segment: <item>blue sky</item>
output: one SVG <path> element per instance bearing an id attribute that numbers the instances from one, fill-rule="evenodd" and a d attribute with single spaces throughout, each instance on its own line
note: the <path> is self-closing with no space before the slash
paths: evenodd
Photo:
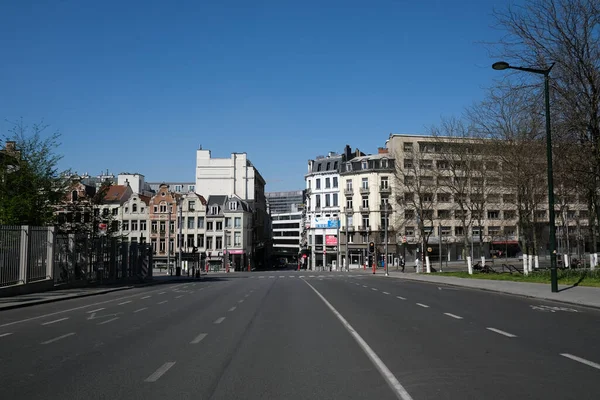
<path id="1" fill-rule="evenodd" d="M 390 133 L 423 133 L 443 116 L 459 115 L 465 107 L 483 98 L 484 90 L 498 74 L 489 67 L 493 61 L 479 42 L 497 39 L 502 33 L 493 29 L 492 9 L 505 7 L 508 2 L 487 0 L 359 1 L 223 0 L 217 1 L 29 1 L 3 2 L 0 14 L 0 132 L 5 134 L 10 125 L 7 121 L 22 117 L 29 124 L 43 120 L 62 133 L 62 167 L 97 175 L 102 171 L 143 173 L 148 181 L 194 181 L 195 151 L 199 145 L 211 150 L 213 157 L 228 157 L 231 152 L 245 152 L 267 181 L 267 191 L 302 189 L 308 160 L 329 151 L 341 152 L 347 143 L 371 154 L 384 144 Z"/>

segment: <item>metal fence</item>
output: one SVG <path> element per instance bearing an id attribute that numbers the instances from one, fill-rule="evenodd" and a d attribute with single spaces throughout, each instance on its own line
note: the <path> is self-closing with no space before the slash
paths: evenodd
<path id="1" fill-rule="evenodd" d="M 95 281 L 118 280 L 137 278 L 141 280 L 151 276 L 151 270 L 152 256 L 149 245 L 140 243 L 123 241 L 118 238 L 108 238 L 104 236 L 96 237 L 91 237 L 84 235 L 66 234 L 57 236 L 54 263 L 54 279 L 57 284 L 80 281 L 95 282 Z"/>
<path id="2" fill-rule="evenodd" d="M 7 226 L 0 225 L 0 289 L 42 281 L 52 281 L 56 284 L 82 283 L 138 279 L 143 280 L 152 276 L 152 253 L 149 244 L 123 241 L 119 239 L 102 236 L 91 237 L 87 235 L 75 234 L 55 234 L 55 227 Z"/>
<path id="3" fill-rule="evenodd" d="M 23 284 L 52 278 L 52 265 L 54 234 L 54 227 L 8 226 L 0 226 L 0 287 Z"/>

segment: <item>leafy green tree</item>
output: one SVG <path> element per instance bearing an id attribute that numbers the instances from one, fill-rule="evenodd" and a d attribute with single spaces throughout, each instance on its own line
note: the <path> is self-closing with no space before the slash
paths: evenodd
<path id="1" fill-rule="evenodd" d="M 54 206 L 62 200 L 66 189 L 65 183 L 58 169 L 58 163 L 62 157 L 56 151 L 60 144 L 59 140 L 60 136 L 59 132 L 46 133 L 48 125 L 41 123 L 27 127 L 21 119 L 13 124 L 12 128 L 3 137 L 3 142 L 15 142 L 15 152 L 3 151 L 0 161 L 0 224 L 15 225 L 44 225 L 52 222 Z M 5 144 L 1 142 L 3 149 Z"/>

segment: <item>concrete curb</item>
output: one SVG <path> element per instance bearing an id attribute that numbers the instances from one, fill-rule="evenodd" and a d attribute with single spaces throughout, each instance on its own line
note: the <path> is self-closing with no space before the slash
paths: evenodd
<path id="1" fill-rule="evenodd" d="M 423 279 L 416 279 L 409 276 L 397 276 L 389 275 L 389 277 L 396 279 L 403 279 L 414 282 L 420 282 L 428 284 L 440 285 L 444 285 L 463 288 L 497 293 L 533 299 L 555 302 L 566 304 L 592 308 L 595 309 L 600 309 L 600 305 L 581 302 L 565 299 L 559 299 L 545 296 L 545 297 L 520 293 L 509 292 L 501 289 L 487 288 L 476 287 L 450 282 L 443 282 L 431 281 Z M 461 279 L 478 280 L 471 278 L 459 278 Z M 379 277 L 384 277 L 386 275 L 378 274 Z M 484 281 L 483 279 L 478 281 Z"/>
<path id="2" fill-rule="evenodd" d="M 5 306 L 0 305 L 0 312 L 7 310 L 15 309 L 38 305 L 51 303 L 66 300 L 89 297 L 119 291 L 127 290 L 140 287 L 156 286 L 161 284 L 178 283 L 199 281 L 202 279 L 187 278 L 183 279 L 176 279 L 169 281 L 153 281 L 114 288 L 109 288 L 89 293 L 78 294 L 61 297 L 38 300 L 25 303 L 22 303 Z"/>

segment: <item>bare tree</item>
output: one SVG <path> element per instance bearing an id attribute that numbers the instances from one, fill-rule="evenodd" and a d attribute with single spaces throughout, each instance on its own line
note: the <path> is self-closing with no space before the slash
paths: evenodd
<path id="1" fill-rule="evenodd" d="M 521 6 L 511 6 L 495 12 L 497 27 L 506 34 L 499 42 L 489 44 L 493 57 L 503 58 L 517 65 L 546 67 L 556 62 L 552 75 L 552 115 L 555 136 L 561 141 L 577 144 L 581 157 L 575 163 L 571 163 L 571 179 L 579 183 L 587 198 L 594 251 L 597 251 L 597 236 L 600 214 L 600 131 L 600 29 L 600 3 L 596 0 L 530 0 Z M 531 92 L 533 87 L 541 88 L 538 82 L 534 87 L 531 74 L 518 73 L 511 77 L 519 80 L 519 89 Z"/>
<path id="2" fill-rule="evenodd" d="M 421 244 L 421 255 L 423 259 L 434 225 L 434 197 L 437 190 L 437 182 L 433 168 L 434 162 L 432 155 L 437 145 L 432 142 L 420 142 L 417 148 L 406 149 L 402 152 L 394 153 L 395 163 L 395 186 L 398 190 L 396 194 L 396 201 L 404 211 L 404 215 L 397 215 L 398 220 L 394 222 L 396 226 L 406 226 L 410 223 L 415 223 L 419 232 Z"/>

